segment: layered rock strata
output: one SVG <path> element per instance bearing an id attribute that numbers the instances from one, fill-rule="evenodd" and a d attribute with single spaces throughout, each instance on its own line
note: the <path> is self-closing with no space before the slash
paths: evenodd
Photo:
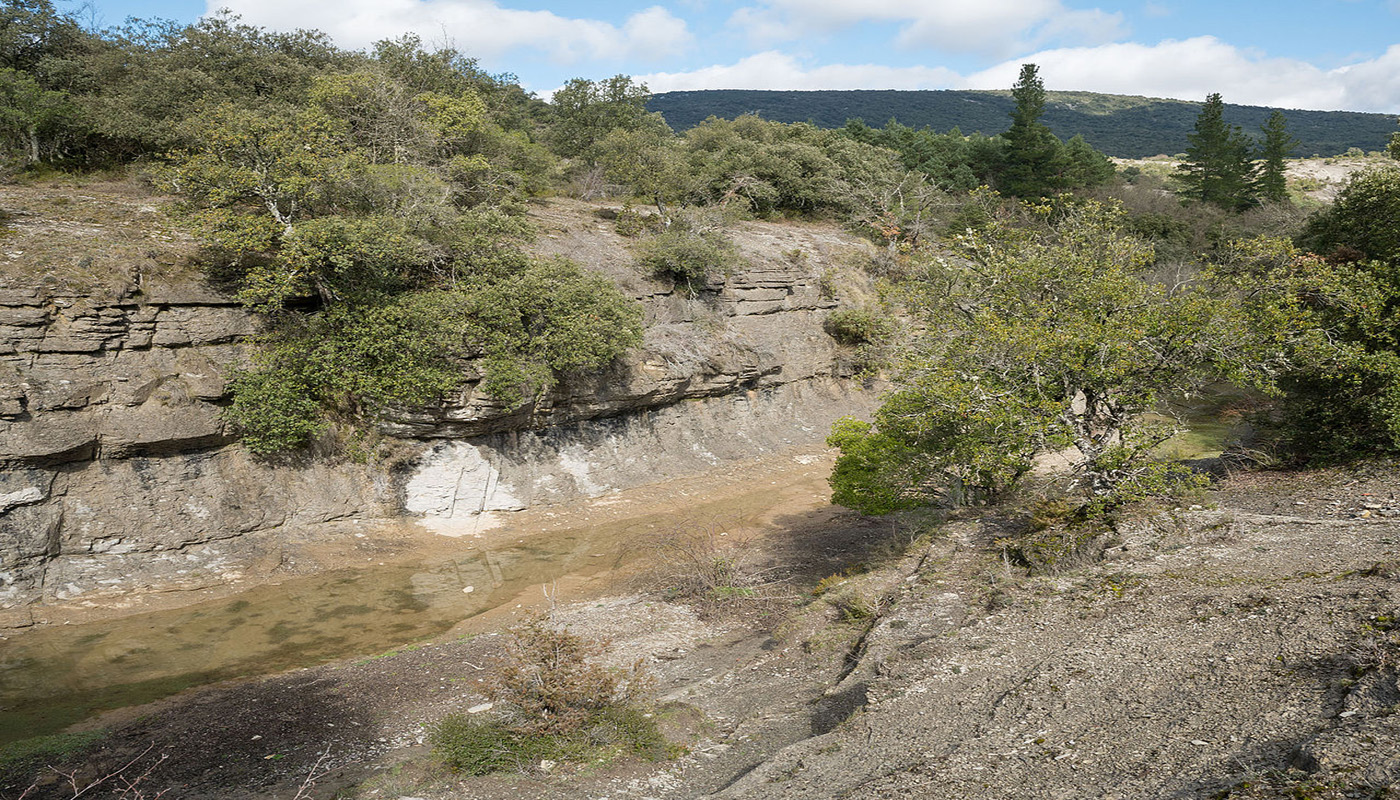
<path id="1" fill-rule="evenodd" d="M 722 466 L 725 461 L 822 440 L 835 417 L 867 410 L 875 398 L 842 380 L 842 351 L 823 330 L 824 319 L 837 302 L 830 289 L 835 263 L 861 246 L 831 229 L 748 225 L 737 236 L 746 264 L 695 293 L 639 275 L 632 269 L 625 241 L 580 206 L 547 210 L 540 252 L 566 255 L 610 275 L 646 307 L 645 343 L 602 374 L 569 377 L 553 394 L 523 409 L 504 409 L 471 383 L 438 407 L 401 412 L 383 423 L 384 433 L 412 441 L 417 453 L 400 469 L 330 462 L 271 464 L 254 460 L 236 443 L 221 418 L 230 370 L 245 361 L 259 321 L 226 295 L 192 284 L 77 295 L 25 287 L 0 289 L 0 611 L 0 624 L 17 624 L 15 611 L 39 603 L 101 603 L 139 591 L 198 588 L 276 571 L 286 540 L 341 535 L 344 523 L 422 518 L 459 533 L 483 514 L 586 496 Z"/>

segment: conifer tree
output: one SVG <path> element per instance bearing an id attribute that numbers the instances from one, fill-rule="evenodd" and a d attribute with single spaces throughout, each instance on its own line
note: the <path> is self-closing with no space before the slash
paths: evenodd
<path id="1" fill-rule="evenodd" d="M 1286 116 L 1280 111 L 1274 110 L 1262 128 L 1264 135 L 1261 155 L 1263 163 L 1257 185 L 1258 193 L 1261 199 L 1271 202 L 1285 202 L 1288 196 L 1287 191 L 1284 159 L 1299 145 L 1298 140 L 1290 135 L 1286 126 Z"/>
<path id="2" fill-rule="evenodd" d="M 1255 173 L 1250 141 L 1238 126 L 1226 124 L 1223 117 L 1224 105 L 1220 94 L 1213 93 L 1208 96 L 1197 120 L 1194 132 L 1188 135 L 1187 159 L 1178 169 L 1177 179 L 1182 187 L 1180 193 L 1187 197 L 1237 211 L 1257 204 Z"/>
<path id="3" fill-rule="evenodd" d="M 1011 128 L 1002 134 L 1006 147 L 1001 189 L 1008 194 L 1025 197 L 1046 195 L 1065 185 L 1063 173 L 1066 166 L 1061 143 L 1049 128 L 1041 122 L 1046 98 L 1044 86 L 1035 64 L 1024 64 L 1017 82 L 1011 90 L 1017 106 L 1011 114 L 1013 121 Z"/>

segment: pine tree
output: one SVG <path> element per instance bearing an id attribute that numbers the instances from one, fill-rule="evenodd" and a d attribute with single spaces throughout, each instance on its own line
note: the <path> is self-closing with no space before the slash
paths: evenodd
<path id="1" fill-rule="evenodd" d="M 1263 162 L 1260 176 L 1257 182 L 1258 195 L 1265 201 L 1280 203 L 1288 200 L 1284 160 L 1300 143 L 1288 133 L 1286 126 L 1286 116 L 1280 111 L 1274 110 L 1262 128 L 1264 137 L 1261 155 Z"/>
<path id="2" fill-rule="evenodd" d="M 1001 135 L 1006 142 L 1001 188 L 1008 194 L 1025 197 L 1045 195 L 1065 186 L 1063 173 L 1066 166 L 1061 143 L 1049 128 L 1040 121 L 1046 100 L 1044 85 L 1038 75 L 1038 67 L 1033 64 L 1023 64 L 1018 82 L 1011 89 L 1017 106 L 1011 114 L 1013 120 L 1011 128 Z"/>
<path id="3" fill-rule="evenodd" d="M 1194 132 L 1188 135 L 1187 159 L 1178 169 L 1177 179 L 1182 187 L 1180 193 L 1188 197 L 1230 209 L 1239 210 L 1257 204 L 1255 173 L 1250 141 L 1238 126 L 1228 124 L 1223 120 L 1224 105 L 1219 93 L 1211 93 L 1207 98 L 1196 123 Z"/>

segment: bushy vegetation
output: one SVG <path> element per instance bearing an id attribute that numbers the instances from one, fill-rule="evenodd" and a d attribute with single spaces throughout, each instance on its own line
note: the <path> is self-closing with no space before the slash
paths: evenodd
<path id="1" fill-rule="evenodd" d="M 662 114 L 673 128 L 683 132 L 712 116 L 731 119 L 759 108 L 766 119 L 782 122 L 812 122 L 823 128 L 838 129 L 854 118 L 877 125 L 890 120 L 911 128 L 993 135 L 1003 130 L 1015 102 L 1008 90 L 951 90 L 922 91 L 868 90 L 789 91 L 785 90 L 702 90 L 669 92 L 655 95 L 646 107 Z M 1072 91 L 1048 91 L 1044 122 L 1064 141 L 1080 134 L 1094 148 L 1115 157 L 1140 158 L 1180 152 L 1199 112 L 1200 103 L 1154 98 Z M 1395 124 L 1394 114 L 1287 110 L 1302 154 L 1339 155 L 1354 147 L 1366 152 L 1383 150 Z M 1227 104 L 1226 111 L 1232 122 L 1250 131 L 1261 128 L 1275 108 Z"/>
<path id="2" fill-rule="evenodd" d="M 1048 93 L 1033 64 L 1006 93 L 978 93 L 981 134 L 941 133 L 892 121 L 879 130 L 854 120 L 836 130 L 745 115 L 698 120 L 678 135 L 648 105 L 648 89 L 626 76 L 571 81 L 546 104 L 452 48 L 426 48 L 414 36 L 383 40 L 364 52 L 339 49 L 318 32 L 271 33 L 218 14 L 191 25 L 138 21 L 91 32 L 45 0 L 26 0 L 0 9 L 0 155 L 8 173 L 131 167 L 180 198 L 177 214 L 200 236 L 209 272 L 267 319 L 261 349 L 234 381 L 229 417 L 255 452 L 268 454 L 308 444 L 334 423 L 371 424 L 403 407 L 432 405 L 463 391 L 480 391 L 505 412 L 522 411 L 571 373 L 602 368 L 640 339 L 641 310 L 607 283 L 564 261 L 531 258 L 522 204 L 542 193 L 561 191 L 628 202 L 617 228 L 634 237 L 638 268 L 698 291 L 738 261 L 724 224 L 738 217 L 839 219 L 883 247 L 875 271 L 918 320 L 895 389 L 873 426 L 847 420 L 832 435 L 844 453 L 834 479 L 839 500 L 870 512 L 947 499 L 982 500 L 1017 482 L 1040 452 L 1075 445 L 1084 501 L 1109 505 L 1171 489 L 1184 475 L 1152 454 L 1173 428 L 1141 422 L 1175 397 L 1223 381 L 1280 395 L 1263 420 L 1278 446 L 1315 454 L 1400 449 L 1400 358 L 1395 334 L 1398 170 L 1387 166 L 1362 173 L 1286 247 L 1304 213 L 1287 203 L 1282 159 L 1297 146 L 1316 149 L 1316 120 L 1303 112 L 1250 119 L 1212 95 L 1204 105 L 1172 104 L 1197 126 L 1164 150 L 1188 153 L 1179 184 L 1194 202 L 1183 207 L 1146 171 L 1119 177 L 1093 143 L 1110 115 L 1160 112 L 1155 101 Z M 883 312 L 851 307 L 831 314 L 827 329 L 845 347 L 885 352 L 898 333 Z M 1067 100 L 1079 104 L 1082 136 L 1057 137 Z M 1262 126 L 1253 138 L 1225 117 Z"/>
<path id="3" fill-rule="evenodd" d="M 550 130 L 548 106 L 527 96 L 510 76 L 490 76 L 453 49 L 426 50 L 414 36 L 380 42 L 369 52 L 340 51 L 317 32 L 273 34 L 218 14 L 188 26 L 143 21 L 95 34 L 41 0 L 32 0 L 0 11 L 0 88 L 17 98 L 0 121 L 1 142 L 13 168 L 76 169 L 139 163 L 153 182 L 179 196 L 178 214 L 204 241 L 209 272 L 269 320 L 262 349 L 232 383 L 234 398 L 228 414 L 252 451 L 268 454 L 307 444 L 334 420 L 370 422 L 392 407 L 431 404 L 464 384 L 476 383 L 507 410 L 529 403 L 568 373 L 602 367 L 640 339 L 640 310 L 609 283 L 562 261 L 532 259 L 520 249 L 533 233 L 516 214 L 521 201 L 552 186 L 560 159 L 584 152 L 585 112 L 566 108 Z M 640 100 L 605 96 L 593 105 L 639 109 Z"/>
<path id="4" fill-rule="evenodd" d="M 1287 393 L 1275 414 L 1263 420 L 1281 451 L 1295 460 L 1338 460 L 1365 454 L 1400 452 L 1400 322 L 1395 315 L 1400 307 L 1400 237 L 1393 222 L 1400 210 L 1400 165 L 1384 165 L 1354 174 L 1332 205 L 1312 217 L 1298 238 L 1301 245 L 1325 256 L 1333 271 L 1360 285 L 1355 293 L 1318 306 L 1318 313 L 1329 316 L 1335 333 L 1328 341 L 1315 343 L 1314 356 L 1282 376 Z"/>
<path id="5" fill-rule="evenodd" d="M 928 253 L 908 293 L 927 332 L 916 340 L 874 424 L 847 419 L 838 424 L 829 442 L 843 451 L 832 477 L 836 502 L 875 514 L 930 503 L 963 503 L 996 498 L 1017 485 L 1042 453 L 1071 452 L 1072 482 L 1066 489 L 1086 513 L 1097 514 L 1142 498 L 1168 495 L 1199 483 L 1190 472 L 1157 456 L 1158 446 L 1181 430 L 1179 425 L 1147 417 L 1173 400 L 1225 383 L 1277 394 L 1280 376 L 1302 364 L 1332 363 L 1346 352 L 1329 344 L 1357 320 L 1339 310 L 1375 303 L 1375 283 L 1362 274 L 1302 255 L 1277 239 L 1238 244 L 1235 258 L 1168 281 L 1156 274 L 1151 249 L 1125 229 L 1123 211 L 1097 203 L 1064 198 L 1051 202 L 1010 207 L 998 218 L 955 239 L 953 253 Z"/>
<path id="6" fill-rule="evenodd" d="M 693 293 L 712 280 L 722 278 L 733 270 L 739 259 L 738 251 L 725 231 L 723 217 L 715 214 L 692 214 L 680 215 L 668 226 L 641 239 L 635 247 L 637 262 L 642 269 L 652 275 L 684 286 Z"/>
<path id="7" fill-rule="evenodd" d="M 828 315 L 825 324 L 826 330 L 838 343 L 849 346 L 855 346 L 885 342 L 894 334 L 896 326 L 888 311 L 870 308 L 850 308 L 837 310 Z"/>
<path id="8" fill-rule="evenodd" d="M 391 407 L 428 404 L 462 384 L 470 361 L 485 372 L 481 382 L 492 397 L 513 409 L 549 390 L 562 375 L 604 365 L 623 350 L 640 342 L 640 308 L 620 296 L 608 280 L 584 272 L 568 261 L 534 261 L 502 279 L 452 289 L 413 292 L 333 306 L 318 315 L 289 317 L 266 340 L 250 369 L 237 376 L 229 416 L 242 432 L 245 444 L 256 453 L 267 454 L 301 446 L 321 432 L 332 418 L 373 419 Z"/>
<path id="9" fill-rule="evenodd" d="M 435 754 L 450 769 L 472 776 L 527 768 L 543 761 L 580 761 L 629 755 L 655 760 L 673 755 L 674 749 L 661 734 L 654 715 L 643 706 L 648 685 L 637 667 L 629 671 L 610 669 L 596 663 L 605 645 L 556 628 L 537 619 L 511 630 L 507 653 L 485 689 L 498 708 L 495 716 L 482 719 L 456 713 L 440 720 L 429 738 Z"/>
<path id="10" fill-rule="evenodd" d="M 1108 182 L 1115 174 L 1113 164 L 1078 135 L 1062 143 L 1042 121 L 1046 105 L 1046 92 L 1035 65 L 1027 64 L 1011 94 L 1015 103 L 1010 112 L 1011 126 L 997 137 L 978 135 L 964 137 L 958 128 L 941 135 L 926 127 L 915 131 L 892 120 L 882 129 L 872 129 L 859 120 L 848 121 L 842 131 L 853 139 L 897 151 L 904 166 L 925 176 L 931 184 L 949 192 L 966 192 L 985 185 L 1015 196 L 1041 196 L 1075 188 L 1092 186 Z"/>

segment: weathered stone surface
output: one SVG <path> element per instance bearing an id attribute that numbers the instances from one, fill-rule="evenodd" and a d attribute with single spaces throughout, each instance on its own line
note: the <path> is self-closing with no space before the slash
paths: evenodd
<path id="1" fill-rule="evenodd" d="M 821 328 L 835 302 L 821 276 L 840 250 L 862 245 L 830 230 L 748 225 L 736 237 L 745 260 L 733 273 L 694 295 L 636 272 L 626 242 L 606 225 L 570 226 L 567 235 L 546 230 L 538 249 L 543 255 L 571 255 L 642 301 L 647 328 L 643 344 L 601 374 L 569 377 L 540 401 L 512 410 L 482 392 L 476 375 L 440 407 L 399 411 L 382 428 L 391 435 L 434 442 L 423 457 L 398 473 L 351 463 L 278 466 L 258 462 L 234 445 L 221 418 L 229 370 L 247 361 L 246 339 L 258 331 L 257 320 L 231 298 L 197 282 L 149 286 L 90 297 L 56 296 L 29 289 L 0 291 L 0 463 L 18 478 L 0 483 L 0 610 L 41 602 L 80 602 L 154 588 L 188 588 L 232 579 L 275 557 L 280 542 L 314 537 L 345 520 L 414 517 L 448 521 L 654 482 L 792 445 L 821 441 L 835 416 L 867 411 L 875 396 L 851 391 L 840 382 L 841 350 Z"/>
<path id="2" fill-rule="evenodd" d="M 44 507 L 63 520 L 60 527 L 43 528 L 44 519 L 31 518 L 16 525 L 11 540 L 27 530 L 30 553 L 44 541 L 50 552 L 41 596 L 38 582 L 17 580 L 7 596 L 0 586 L 0 606 L 43 600 L 60 601 L 110 596 L 153 588 L 194 588 L 239 578 L 277 544 L 282 535 L 345 519 L 386 517 L 398 513 L 397 492 L 383 476 L 363 465 L 291 467 L 260 464 L 236 447 L 218 451 L 161 458 L 104 459 L 65 476 L 62 492 L 46 506 L 30 506 L 0 517 L 0 538 L 8 516 Z"/>
<path id="3" fill-rule="evenodd" d="M 532 431 L 520 431 L 438 443 L 423 455 L 405 485 L 405 511 L 436 521 L 469 520 L 484 512 L 503 511 L 570 500 L 700 472 L 726 462 L 750 458 L 821 440 L 840 416 L 869 414 L 878 399 L 877 393 L 855 390 L 834 378 L 805 381 L 662 406 L 656 409 Z"/>
<path id="4" fill-rule="evenodd" d="M 97 425 L 95 419 L 83 413 L 59 412 L 39 418 L 23 421 L 0 423 L 0 463 L 19 463 L 36 466 L 86 460 L 93 457 L 97 441 Z"/>
<path id="5" fill-rule="evenodd" d="M 240 308 L 198 307 L 183 307 L 177 306 L 162 311 L 157 318 L 153 344 L 163 346 L 220 344 L 238 340 L 256 333 L 258 329 L 256 319 L 247 310 Z"/>
<path id="6" fill-rule="evenodd" d="M 37 594 L 43 580 L 45 561 L 58 552 L 58 538 L 62 515 L 60 508 L 40 504 L 50 495 L 54 479 L 53 472 L 35 469 L 12 469 L 0 471 L 0 609 L 32 600 Z"/>

